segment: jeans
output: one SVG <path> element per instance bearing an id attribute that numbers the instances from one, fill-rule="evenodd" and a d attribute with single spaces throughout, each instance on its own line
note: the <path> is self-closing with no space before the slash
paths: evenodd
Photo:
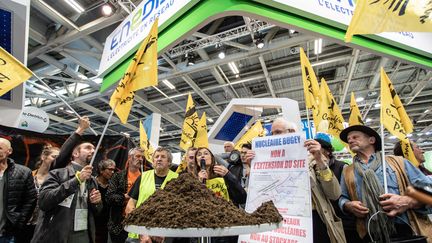
<path id="1" fill-rule="evenodd" d="M 0 243 L 15 243 L 15 240 L 13 236 L 0 236 Z"/>

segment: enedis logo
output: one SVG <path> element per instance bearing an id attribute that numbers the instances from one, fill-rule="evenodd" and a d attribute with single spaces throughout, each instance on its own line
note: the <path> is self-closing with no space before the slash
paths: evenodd
<path id="1" fill-rule="evenodd" d="M 143 6 L 139 10 L 135 12 L 131 19 L 123 24 L 120 28 L 117 28 L 116 32 L 113 36 L 110 44 L 110 48 L 111 52 L 107 59 L 109 60 L 113 58 L 120 50 L 135 38 L 139 36 L 141 32 L 142 32 L 148 28 L 154 22 L 156 18 L 163 14 L 169 8 L 174 4 L 174 0 L 166 1 L 168 0 L 147 0 Z"/>

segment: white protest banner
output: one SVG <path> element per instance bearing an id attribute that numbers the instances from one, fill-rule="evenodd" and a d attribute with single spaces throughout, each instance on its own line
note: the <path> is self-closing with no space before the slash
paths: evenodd
<path id="1" fill-rule="evenodd" d="M 283 134 L 285 135 L 261 137 L 255 138 L 252 143 L 252 148 L 255 152 L 256 156 L 251 163 L 251 167 L 247 200 L 245 209 L 248 213 L 252 212 L 264 202 L 272 200 L 284 219 L 281 227 L 275 230 L 268 232 L 239 236 L 238 243 L 267 242 L 285 242 L 290 243 L 313 242 L 312 221 L 312 211 L 309 172 L 307 160 L 307 151 L 303 146 L 305 139 L 304 134 L 298 133 Z"/>

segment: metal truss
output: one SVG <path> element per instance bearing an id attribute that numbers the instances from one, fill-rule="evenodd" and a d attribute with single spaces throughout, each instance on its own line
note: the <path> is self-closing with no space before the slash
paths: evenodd
<path id="1" fill-rule="evenodd" d="M 196 40 L 173 48 L 167 52 L 171 59 L 191 52 L 211 46 L 216 45 L 222 44 L 222 43 L 248 35 L 264 30 L 269 29 L 275 26 L 275 25 L 265 22 L 258 20 L 251 20 L 249 24 L 240 26 L 223 32 Z"/>

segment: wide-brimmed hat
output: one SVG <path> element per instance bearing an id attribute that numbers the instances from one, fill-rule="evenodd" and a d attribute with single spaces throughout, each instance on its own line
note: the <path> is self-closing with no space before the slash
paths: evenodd
<path id="1" fill-rule="evenodd" d="M 347 127 L 343 130 L 342 131 L 339 136 L 341 140 L 345 142 L 346 143 L 348 143 L 348 139 L 347 138 L 349 133 L 353 131 L 359 131 L 371 136 L 375 137 L 375 141 L 376 140 L 374 145 L 376 151 L 381 151 L 382 147 L 381 138 L 379 134 L 373 129 L 367 126 L 359 125 L 355 125 Z"/>

